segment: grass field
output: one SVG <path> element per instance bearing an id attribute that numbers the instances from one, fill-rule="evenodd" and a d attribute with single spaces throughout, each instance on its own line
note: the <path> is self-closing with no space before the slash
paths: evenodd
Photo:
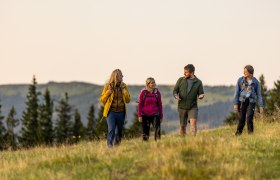
<path id="1" fill-rule="evenodd" d="M 152 139 L 146 143 L 142 142 L 140 138 L 132 140 L 124 140 L 120 146 L 111 149 L 107 148 L 105 141 L 97 142 L 83 142 L 77 145 L 47 148 L 42 147 L 26 150 L 0 152 L 0 179 L 172 179 L 176 180 L 179 179 L 280 179 L 280 123 L 269 123 L 257 122 L 255 125 L 255 133 L 252 135 L 247 135 L 246 129 L 242 136 L 238 137 L 234 136 L 236 126 L 232 127 L 227 127 L 206 131 L 199 131 L 197 137 L 193 137 L 187 136 L 183 138 L 175 134 L 162 136 L 161 141 L 155 142 Z"/>

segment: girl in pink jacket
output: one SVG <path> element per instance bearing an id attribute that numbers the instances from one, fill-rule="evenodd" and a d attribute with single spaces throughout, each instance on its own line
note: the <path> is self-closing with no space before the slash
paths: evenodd
<path id="1" fill-rule="evenodd" d="M 162 106 L 161 95 L 159 91 L 156 87 L 156 84 L 154 78 L 149 77 L 146 81 L 146 86 L 141 92 L 139 96 L 138 115 L 139 122 L 143 123 L 142 124 L 143 134 L 143 140 L 146 141 L 149 139 L 150 129 L 150 124 L 152 124 L 155 131 L 155 137 L 154 135 L 155 140 L 160 139 L 161 132 L 160 131 L 160 125 L 162 121 L 163 117 Z"/>

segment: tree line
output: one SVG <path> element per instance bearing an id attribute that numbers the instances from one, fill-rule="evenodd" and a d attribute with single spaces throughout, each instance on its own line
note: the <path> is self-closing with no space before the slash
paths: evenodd
<path id="1" fill-rule="evenodd" d="M 270 90 L 268 90 L 265 80 L 265 78 L 263 74 L 259 77 L 259 80 L 260 84 L 262 99 L 263 97 L 264 109 L 264 115 L 268 117 L 272 117 L 270 119 L 270 121 L 276 121 L 275 115 L 276 117 L 279 112 L 280 112 L 280 80 L 275 81 L 274 83 L 274 87 Z M 230 125 L 236 124 L 238 121 L 238 116 L 236 112 L 231 112 L 230 116 L 229 116 L 224 120 L 225 122 L 226 123 Z M 257 101 L 256 107 L 256 111 L 259 112 L 259 106 Z"/>
<path id="2" fill-rule="evenodd" d="M 103 114 L 104 106 L 100 107 L 97 117 L 95 117 L 95 108 L 93 104 L 89 106 L 87 117 L 87 122 L 86 126 L 83 125 L 79 111 L 69 104 L 69 98 L 67 92 L 65 92 L 64 97 L 60 99 L 57 106 L 55 106 L 50 92 L 47 87 L 43 94 L 37 91 L 37 83 L 34 75 L 32 82 L 29 86 L 26 98 L 26 107 L 22 114 L 22 118 L 18 119 L 16 117 L 16 109 L 12 107 L 6 118 L 2 115 L 2 106 L 0 101 L 0 150 L 10 149 L 15 150 L 19 148 L 28 148 L 38 146 L 49 146 L 65 144 L 72 144 L 77 143 L 80 141 L 93 141 L 107 138 L 107 124 L 106 119 L 103 118 Z M 135 119 L 133 125 L 129 128 L 125 130 L 125 135 L 129 138 L 137 136 L 141 134 L 141 126 L 138 121 L 138 117 L 134 117 Z M 16 133 L 15 130 L 19 124 L 21 120 L 21 127 L 19 133 Z M 135 112 L 135 116 L 137 116 L 137 112 Z"/>
<path id="3" fill-rule="evenodd" d="M 54 105 L 54 101 L 51 96 L 51 92 L 46 88 L 44 93 L 38 92 L 36 79 L 34 76 L 32 82 L 29 86 L 28 91 L 26 96 L 25 109 L 19 119 L 16 118 L 16 109 L 12 106 L 6 118 L 2 114 L 2 105 L 0 101 L 0 150 L 8 149 L 15 150 L 19 148 L 28 148 L 36 146 L 49 146 L 65 144 L 72 144 L 81 141 L 93 141 L 107 138 L 107 126 L 106 119 L 103 118 L 103 114 L 104 106 L 100 107 L 96 118 L 95 116 L 95 108 L 93 104 L 88 109 L 86 126 L 84 126 L 81 120 L 80 111 L 69 104 L 69 98 L 67 92 L 65 92 L 64 97 L 60 99 L 57 105 Z M 265 107 L 265 115 L 273 117 L 275 113 L 279 112 L 280 102 L 280 80 L 274 82 L 274 87 L 270 90 L 267 88 L 264 75 L 260 75 L 259 79 L 261 87 L 261 92 Z M 141 125 L 138 121 L 137 110 L 137 106 L 134 114 L 132 126 L 124 130 L 124 135 L 128 138 L 140 137 L 141 133 Z M 237 113 L 232 112 L 230 116 L 224 120 L 228 124 L 233 124 L 237 122 Z M 20 121 L 21 125 L 19 133 L 15 133 L 15 129 L 19 126 Z M 273 121 L 276 118 L 272 118 Z"/>

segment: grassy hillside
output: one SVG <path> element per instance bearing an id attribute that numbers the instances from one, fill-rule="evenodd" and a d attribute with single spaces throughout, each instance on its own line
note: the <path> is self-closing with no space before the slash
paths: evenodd
<path id="1" fill-rule="evenodd" d="M 197 137 L 193 138 L 188 136 L 184 138 L 180 137 L 176 134 L 163 136 L 159 142 L 150 141 L 144 144 L 140 139 L 130 140 L 124 140 L 120 147 L 108 149 L 104 142 L 81 143 L 77 145 L 52 148 L 38 148 L 13 152 L 1 152 L 0 171 L 0 175 L 1 179 L 276 179 L 280 178 L 280 123 L 275 123 L 271 124 L 260 122 L 255 123 L 255 135 L 247 135 L 246 130 L 242 136 L 238 137 L 234 136 L 236 126 L 232 127 L 226 127 L 208 131 L 200 131 Z"/>

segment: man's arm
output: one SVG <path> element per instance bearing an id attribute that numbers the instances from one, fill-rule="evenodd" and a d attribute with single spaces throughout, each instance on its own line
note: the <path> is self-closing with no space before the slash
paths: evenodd
<path id="1" fill-rule="evenodd" d="M 199 87 L 198 98 L 199 99 L 203 99 L 205 97 L 204 90 L 202 82 L 201 83 Z"/>
<path id="2" fill-rule="evenodd" d="M 175 99 L 180 100 L 180 98 L 178 94 L 179 93 L 179 89 L 180 79 L 182 78 L 179 78 L 176 83 L 173 91 L 173 95 Z"/>

